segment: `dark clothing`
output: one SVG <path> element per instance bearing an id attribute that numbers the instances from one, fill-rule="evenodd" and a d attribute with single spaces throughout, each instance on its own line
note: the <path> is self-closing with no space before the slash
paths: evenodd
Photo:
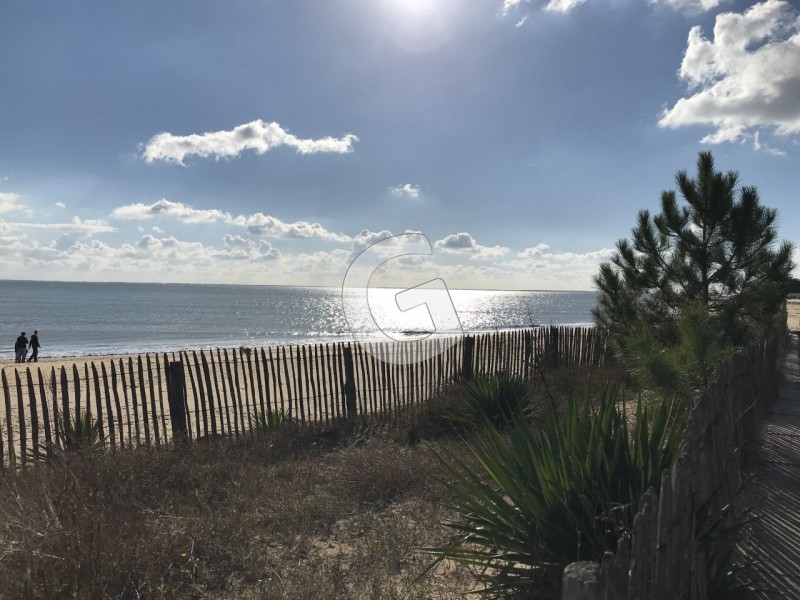
<path id="1" fill-rule="evenodd" d="M 31 356 L 28 360 L 28 362 L 38 362 L 38 350 L 40 346 L 37 334 L 33 334 L 30 339 L 29 348 L 33 350 Z"/>
<path id="2" fill-rule="evenodd" d="M 15 360 L 17 363 L 24 362 L 26 353 L 27 355 L 28 339 L 24 335 L 20 335 L 17 339 L 15 345 Z"/>

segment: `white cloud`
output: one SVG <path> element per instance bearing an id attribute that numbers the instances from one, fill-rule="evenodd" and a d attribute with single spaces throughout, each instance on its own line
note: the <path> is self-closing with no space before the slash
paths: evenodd
<path id="1" fill-rule="evenodd" d="M 544 10 L 548 12 L 554 12 L 566 14 L 577 7 L 585 3 L 586 0 L 549 0 L 547 4 L 545 5 Z"/>
<path id="2" fill-rule="evenodd" d="M 753 140 L 753 146 L 754 150 L 762 152 L 769 154 L 773 156 L 785 156 L 786 152 L 782 150 L 772 147 L 768 146 L 764 144 L 760 141 L 760 131 L 756 131 Z"/>
<path id="3" fill-rule="evenodd" d="M 62 202 L 56 202 L 55 205 L 56 207 L 61 208 L 66 208 L 66 204 Z"/>
<path id="4" fill-rule="evenodd" d="M 479 245 L 469 233 L 461 232 L 463 233 L 451 234 L 440 240 L 434 243 L 435 248 L 444 252 L 453 253 L 470 254 L 472 259 L 487 259 L 500 258 L 507 253 L 510 249 L 498 245 L 490 247 Z"/>
<path id="5" fill-rule="evenodd" d="M 172 217 L 184 223 L 211 223 L 219 221 L 230 221 L 232 216 L 218 209 L 195 209 L 190 206 L 180 202 L 173 202 L 166 199 L 162 199 L 152 204 L 148 205 L 141 203 L 125 205 L 114 209 L 111 214 L 112 218 L 124 220 L 139 220 L 162 216 Z"/>
<path id="6" fill-rule="evenodd" d="M 689 85 L 689 94 L 677 101 L 673 107 L 664 111 L 659 121 L 659 126 L 673 128 L 695 125 L 714 126 L 716 130 L 702 139 L 703 144 L 751 140 L 761 128 L 768 128 L 777 136 L 793 136 L 800 133 L 800 15 L 784 0 L 768 0 L 751 7 L 742 13 L 725 13 L 716 16 L 713 41 L 704 37 L 699 26 L 691 28 L 679 74 Z"/>
<path id="7" fill-rule="evenodd" d="M 318 223 L 310 223 L 305 221 L 285 222 L 275 217 L 260 212 L 249 215 L 240 215 L 234 218 L 229 213 L 216 209 L 196 209 L 184 203 L 162 199 L 152 204 L 136 203 L 115 208 L 111 214 L 112 218 L 127 220 L 146 219 L 162 216 L 174 218 L 181 222 L 190 224 L 223 222 L 245 228 L 250 233 L 267 237 L 301 239 L 318 239 L 346 243 L 353 239 L 349 236 L 331 232 Z M 161 229 L 153 228 L 158 233 L 163 233 Z"/>
<path id="8" fill-rule="evenodd" d="M 165 232 L 164 230 L 157 226 L 154 226 L 150 229 L 155 233 L 160 234 L 164 234 Z"/>
<path id="9" fill-rule="evenodd" d="M 284 222 L 277 218 L 260 212 L 247 216 L 240 216 L 233 220 L 234 224 L 245 227 L 250 233 L 269 237 L 303 239 L 319 239 L 338 242 L 350 242 L 352 238 L 346 235 L 333 233 L 318 223 L 311 223 L 304 221 L 299 221 L 291 223 Z"/>
<path id="10" fill-rule="evenodd" d="M 166 132 L 160 133 L 151 138 L 144 149 L 143 156 L 146 162 L 163 161 L 183 165 L 186 157 L 194 155 L 202 157 L 227 158 L 235 157 L 247 150 L 252 150 L 260 155 L 280 146 L 288 146 L 294 148 L 298 154 L 332 153 L 350 153 L 358 137 L 349 133 L 340 138 L 326 137 L 318 139 L 302 139 L 288 132 L 275 122 L 267 123 L 259 119 L 236 127 L 230 131 L 220 131 L 178 136 Z"/>
<path id="11" fill-rule="evenodd" d="M 40 231 L 44 232 L 48 231 L 91 235 L 99 233 L 112 233 L 117 231 L 117 229 L 109 225 L 106 221 L 97 219 L 82 220 L 75 216 L 72 221 L 68 223 L 31 223 L 11 222 L 5 223 L 6 228 L 22 231 Z"/>
<path id="12" fill-rule="evenodd" d="M 378 232 L 373 232 L 367 229 L 365 229 L 353 238 L 353 251 L 357 253 L 372 245 L 383 240 L 391 237 L 394 235 L 391 231 L 385 230 Z"/>
<path id="13" fill-rule="evenodd" d="M 29 208 L 19 202 L 19 195 L 12 193 L 4 193 L 0 192 L 0 214 L 15 212 L 29 212 Z"/>
<path id="14" fill-rule="evenodd" d="M 414 199 L 418 199 L 420 195 L 420 187 L 407 183 L 402 185 L 394 187 L 390 187 L 389 190 L 392 195 L 397 198 Z"/>
<path id="15" fill-rule="evenodd" d="M 540 7 L 546 12 L 566 14 L 585 3 L 587 0 L 547 0 L 543 7 L 541 3 L 533 3 L 537 8 Z M 519 13 L 524 11 L 529 13 L 533 10 L 530 0 L 503 0 L 502 15 L 506 16 L 513 12 Z M 515 27 L 522 27 L 527 21 L 530 14 L 524 14 L 521 18 L 517 20 Z"/>
<path id="16" fill-rule="evenodd" d="M 663 3 L 668 5 L 672 8 L 679 11 L 690 14 L 694 14 L 709 11 L 717 7 L 724 2 L 722 0 L 651 0 L 652 4 Z"/>
<path id="17" fill-rule="evenodd" d="M 275 260 L 281 258 L 281 253 L 267 241 L 262 240 L 257 243 L 253 241 L 237 235 L 226 234 L 223 239 L 225 251 L 219 255 L 224 258 L 242 260 Z"/>
<path id="18" fill-rule="evenodd" d="M 594 267 L 613 256 L 614 250 L 609 248 L 603 248 L 599 250 L 581 253 L 565 252 L 552 252 L 549 244 L 545 243 L 540 243 L 535 246 L 524 249 L 517 253 L 518 258 L 525 260 L 531 261 L 531 264 L 539 266 L 546 265 L 570 264 L 574 266 L 581 265 L 590 265 Z"/>

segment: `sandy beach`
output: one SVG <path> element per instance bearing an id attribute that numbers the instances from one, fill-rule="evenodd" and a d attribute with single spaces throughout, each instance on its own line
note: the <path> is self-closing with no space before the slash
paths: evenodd
<path id="1" fill-rule="evenodd" d="M 113 361 L 117 362 L 120 358 L 127 364 L 129 357 L 135 360 L 137 355 L 133 355 L 90 355 L 78 356 L 50 357 L 39 355 L 38 362 L 24 363 L 15 363 L 13 359 L 0 362 L 0 369 L 5 370 L 7 377 L 13 377 L 13 371 L 18 370 L 23 374 L 28 366 L 34 369 L 38 367 L 48 374 L 53 367 L 58 372 L 63 366 L 71 371 L 73 365 L 77 365 L 82 373 L 85 365 L 89 365 L 90 370 L 92 361 L 99 367 L 100 362 L 107 363 Z"/>
<path id="2" fill-rule="evenodd" d="M 800 301 L 787 301 L 787 320 L 788 330 L 795 332 L 800 332 Z"/>

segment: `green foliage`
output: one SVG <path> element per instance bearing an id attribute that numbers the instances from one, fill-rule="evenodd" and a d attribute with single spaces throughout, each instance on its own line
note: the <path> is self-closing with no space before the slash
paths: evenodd
<path id="1" fill-rule="evenodd" d="M 753 565 L 745 559 L 737 544 L 742 540 L 746 530 L 753 523 L 752 508 L 737 512 L 735 502 L 719 506 L 720 489 L 696 510 L 696 543 L 699 551 L 703 553 L 707 567 L 708 600 L 731 600 L 751 598 L 754 592 L 766 590 L 758 590 L 755 581 Z"/>
<path id="2" fill-rule="evenodd" d="M 80 418 L 72 419 L 66 413 L 60 420 L 59 434 L 58 438 L 62 448 L 66 451 L 89 451 L 102 446 L 103 442 L 100 432 L 100 423 L 89 414 L 83 414 Z"/>
<path id="3" fill-rule="evenodd" d="M 284 412 L 283 410 L 276 410 L 274 411 L 268 411 L 253 415 L 250 418 L 250 429 L 257 432 L 262 432 L 279 427 L 291 421 Z"/>
<path id="4" fill-rule="evenodd" d="M 456 422 L 466 425 L 481 424 L 486 418 L 492 424 L 501 428 L 505 422 L 511 420 L 525 408 L 528 398 L 528 388 L 522 378 L 516 375 L 503 373 L 492 376 L 481 376 L 468 383 L 464 386 L 464 405 L 453 414 L 451 418 Z"/>
<path id="5" fill-rule="evenodd" d="M 679 206 L 675 191 L 664 191 L 661 196 L 661 212 L 655 216 L 646 210 L 640 211 L 631 240 L 621 239 L 611 263 L 604 263 L 594 281 L 599 291 L 598 307 L 593 312 L 597 324 L 609 332 L 612 344 L 624 353 L 628 337 L 642 322 L 650 325 L 655 338 L 666 346 L 676 342 L 676 322 L 683 307 L 692 302 L 699 302 L 717 322 L 723 343 L 738 345 L 750 337 L 761 335 L 780 318 L 781 305 L 791 280 L 793 246 L 787 241 L 777 246 L 777 211 L 761 205 L 757 189 L 749 186 L 738 187 L 739 179 L 737 172 L 716 172 L 711 152 L 701 152 L 698 157 L 696 178 L 690 178 L 684 170 L 677 173 L 676 183 L 686 206 Z"/>
<path id="6" fill-rule="evenodd" d="M 637 383 L 650 394 L 660 399 L 685 401 L 694 397 L 710 384 L 717 366 L 731 356 L 734 348 L 724 344 L 719 320 L 708 313 L 704 306 L 698 303 L 690 303 L 679 310 L 676 326 L 676 343 L 666 346 L 659 341 L 653 326 L 645 323 L 640 324 L 625 337 L 623 358 Z"/>
<path id="7" fill-rule="evenodd" d="M 528 597 L 551 597 L 558 587 L 563 567 L 572 560 L 599 559 L 605 550 L 614 550 L 620 531 L 631 526 L 630 517 L 641 495 L 651 486 L 658 485 L 662 471 L 671 466 L 677 454 L 684 425 L 683 413 L 663 403 L 650 412 L 639 402 L 633 423 L 618 405 L 618 387 L 605 387 L 594 403 L 588 393 L 583 401 L 571 401 L 561 417 L 552 408 L 547 408 L 540 429 L 532 424 L 519 412 L 503 432 L 487 422 L 489 433 L 468 443 L 474 462 L 447 452 L 441 459 L 454 479 L 448 485 L 457 519 L 448 525 L 457 532 L 448 546 L 424 549 L 437 557 L 432 566 L 447 559 L 478 566 L 487 594 L 499 596 L 524 589 Z"/>

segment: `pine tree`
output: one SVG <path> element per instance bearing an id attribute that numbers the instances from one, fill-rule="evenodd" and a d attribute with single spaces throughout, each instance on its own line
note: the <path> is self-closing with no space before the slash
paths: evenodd
<path id="1" fill-rule="evenodd" d="M 653 215 L 647 210 L 641 210 L 630 240 L 620 239 L 611 262 L 603 264 L 594 280 L 599 292 L 598 305 L 593 312 L 597 325 L 607 330 L 614 346 L 624 354 L 632 334 L 644 324 L 660 343 L 669 346 L 679 342 L 678 320 L 682 310 L 694 302 L 705 308 L 720 333 L 719 344 L 736 345 L 762 334 L 780 318 L 782 303 L 791 280 L 793 246 L 788 242 L 777 243 L 777 210 L 761 206 L 757 188 L 739 185 L 739 174 L 716 172 L 711 152 L 700 152 L 697 162 L 697 175 L 691 179 L 684 170 L 677 173 L 675 180 L 683 202 L 680 206 L 675 191 L 662 191 L 660 214 Z"/>

